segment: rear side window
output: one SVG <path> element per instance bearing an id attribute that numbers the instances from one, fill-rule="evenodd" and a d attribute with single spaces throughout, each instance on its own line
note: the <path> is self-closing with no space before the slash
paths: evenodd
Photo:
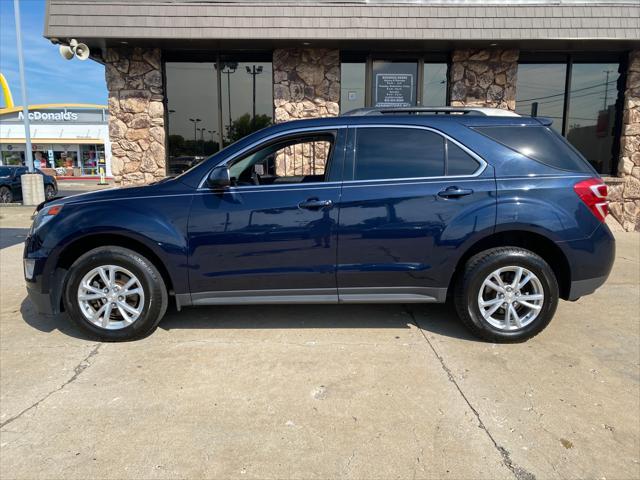
<path id="1" fill-rule="evenodd" d="M 409 128 L 358 128 L 356 136 L 356 159 L 354 169 L 354 180 L 364 180 L 442 176 L 445 172 L 445 139 L 440 135 L 426 130 Z"/>
<path id="2" fill-rule="evenodd" d="M 447 175 L 457 176 L 464 175 L 471 175 L 479 169 L 480 163 L 472 157 L 460 147 L 451 141 L 447 141 Z"/>
<path id="3" fill-rule="evenodd" d="M 488 126 L 486 127 L 475 127 L 474 129 L 507 147 L 519 153 L 539 162 L 558 169 L 579 172 L 591 172 L 589 164 L 556 133 L 547 127 L 539 126 Z"/>

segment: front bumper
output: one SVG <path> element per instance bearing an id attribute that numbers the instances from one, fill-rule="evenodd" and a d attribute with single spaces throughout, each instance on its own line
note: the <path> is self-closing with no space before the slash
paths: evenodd
<path id="1" fill-rule="evenodd" d="M 25 241 L 25 247 L 23 257 L 24 276 L 27 289 L 28 296 L 38 313 L 48 315 L 54 315 L 60 313 L 61 296 L 64 279 L 66 271 L 61 269 L 57 269 L 53 271 L 49 270 L 48 260 L 49 258 L 44 251 L 38 249 L 33 243 L 33 238 L 30 234 Z"/>

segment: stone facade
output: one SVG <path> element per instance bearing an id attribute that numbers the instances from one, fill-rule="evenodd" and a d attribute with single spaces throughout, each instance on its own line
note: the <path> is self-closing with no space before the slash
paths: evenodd
<path id="1" fill-rule="evenodd" d="M 338 50 L 328 49 L 280 49 L 274 51 L 273 58 L 274 93 L 275 121 L 280 122 L 304 118 L 335 116 L 339 115 L 340 85 L 340 56 Z M 276 171 L 279 175 L 296 174 L 308 175 L 323 174 L 328 151 L 326 142 L 304 143 L 278 153 L 276 159 Z"/>
<path id="2" fill-rule="evenodd" d="M 103 56 L 107 86 L 109 94 L 109 130 L 112 147 L 111 167 L 115 182 L 120 185 L 145 184 L 165 177 L 165 128 L 164 95 L 160 49 L 128 48 L 107 48 Z"/>
<path id="3" fill-rule="evenodd" d="M 519 56 L 519 50 L 487 49 L 478 50 L 470 49 L 453 51 L 450 73 L 451 106 L 475 106 L 492 107 L 515 110 L 517 65 Z"/>
<path id="4" fill-rule="evenodd" d="M 340 85 L 340 59 L 339 50 L 329 49 L 276 49 L 273 54 L 273 93 L 275 112 L 275 122 L 282 122 L 295 119 L 305 118 L 335 116 L 339 115 Z"/>
<path id="5" fill-rule="evenodd" d="M 622 180 L 608 178 L 610 206 L 611 213 L 623 226 L 628 231 L 640 231 L 640 50 L 634 50 L 629 56 L 626 88 L 624 98 L 623 124 L 621 138 L 620 160 L 618 166 L 618 173 Z"/>

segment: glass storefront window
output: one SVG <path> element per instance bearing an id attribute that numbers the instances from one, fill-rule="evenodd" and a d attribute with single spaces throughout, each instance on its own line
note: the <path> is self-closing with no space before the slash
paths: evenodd
<path id="1" fill-rule="evenodd" d="M 530 56 L 531 63 L 519 63 L 518 68 L 516 91 L 516 112 L 523 115 L 548 117 L 553 120 L 553 128 L 564 136 L 593 166 L 601 174 L 614 174 L 616 163 L 613 158 L 617 151 L 616 126 L 619 119 L 619 62 L 588 62 L 580 55 L 564 55 L 563 58 L 555 58 L 552 63 L 540 63 Z"/>
<path id="2" fill-rule="evenodd" d="M 220 129 L 218 118 L 217 78 L 215 62 L 168 62 L 165 64 L 168 116 L 168 175 L 175 175 L 189 168 L 195 163 L 203 158 L 212 154 L 219 150 L 219 144 L 216 136 Z"/>
<path id="3" fill-rule="evenodd" d="M 0 165 L 24 165 L 24 152 L 20 151 L 10 150 L 1 150 L 1 160 Z"/>
<path id="4" fill-rule="evenodd" d="M 547 117 L 553 120 L 552 128 L 561 134 L 562 130 L 565 95 L 566 69 L 566 64 L 518 64 L 516 96 L 516 112 L 522 115 Z"/>
<path id="5" fill-rule="evenodd" d="M 95 176 L 99 175 L 99 168 L 104 166 L 105 159 L 104 154 L 104 147 L 101 145 L 81 145 L 81 175 L 90 176 Z"/>
<path id="6" fill-rule="evenodd" d="M 417 62 L 378 60 L 373 61 L 372 80 L 372 95 L 373 99 L 372 103 L 374 107 L 409 107 L 417 105 L 417 80 L 418 66 Z"/>
<path id="7" fill-rule="evenodd" d="M 570 101 L 567 116 L 567 124 L 566 135 L 569 142 L 580 151 L 594 167 L 598 172 L 607 172 L 611 171 L 612 151 L 614 136 L 614 127 L 616 118 L 617 84 L 619 76 L 617 63 L 596 63 L 592 64 L 574 64 L 572 68 Z"/>
<path id="8" fill-rule="evenodd" d="M 341 64 L 341 90 L 340 109 L 342 113 L 359 108 L 365 107 L 366 103 L 366 90 L 365 86 L 366 82 L 366 62 L 345 62 Z"/>
<path id="9" fill-rule="evenodd" d="M 268 62 L 245 62 L 221 61 L 221 82 L 223 130 L 223 140 L 225 145 L 230 144 L 253 132 L 261 129 L 271 124 L 273 119 L 273 81 L 272 64 Z"/>
<path id="10" fill-rule="evenodd" d="M 221 58 L 217 61 L 199 62 L 176 62 L 170 61 L 165 63 L 168 116 L 168 175 L 174 175 L 180 173 L 220 150 L 221 146 L 225 146 L 271 124 L 273 120 L 273 82 L 272 63 L 262 56 L 249 58 Z"/>
<path id="11" fill-rule="evenodd" d="M 447 105 L 447 72 L 448 68 L 446 63 L 425 63 L 423 67 L 423 80 L 422 105 L 426 107 L 439 107 Z"/>
<path id="12" fill-rule="evenodd" d="M 347 52 L 342 54 L 341 73 L 341 93 L 340 106 L 341 114 L 362 107 L 397 108 L 420 106 L 434 107 L 447 105 L 448 67 L 445 56 L 431 54 L 426 56 L 416 55 L 416 60 L 386 56 L 381 58 L 357 52 Z"/>

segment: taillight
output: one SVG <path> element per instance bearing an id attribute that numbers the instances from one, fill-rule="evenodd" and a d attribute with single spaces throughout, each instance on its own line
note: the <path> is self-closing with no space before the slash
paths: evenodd
<path id="1" fill-rule="evenodd" d="M 601 179 L 596 178 L 592 178 L 580 182 L 574 185 L 574 190 L 579 197 L 586 205 L 598 220 L 604 222 L 605 218 L 609 211 L 607 197 L 608 191 L 606 186 Z"/>

